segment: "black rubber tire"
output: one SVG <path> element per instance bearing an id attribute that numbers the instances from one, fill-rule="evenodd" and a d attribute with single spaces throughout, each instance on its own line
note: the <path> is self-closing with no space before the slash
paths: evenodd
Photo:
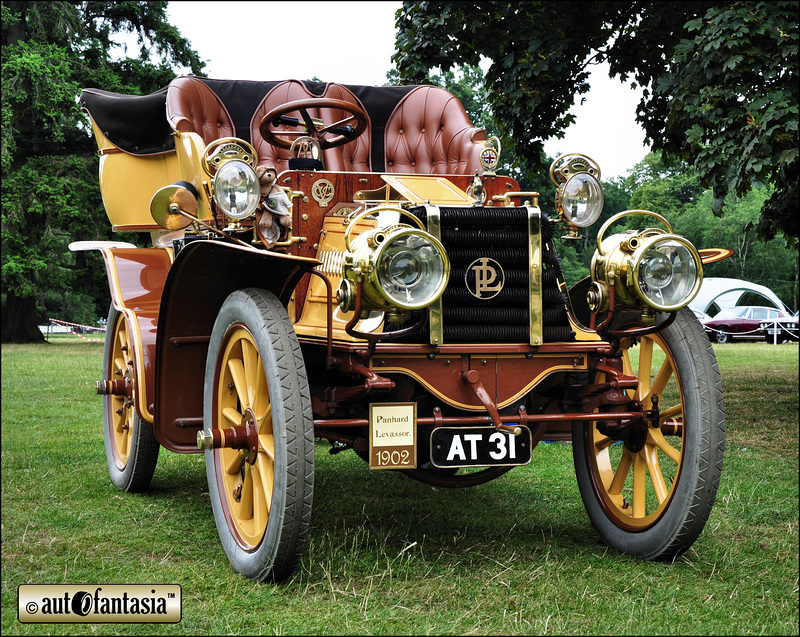
<path id="1" fill-rule="evenodd" d="M 141 492 L 149 487 L 157 464 L 160 447 L 151 424 L 141 420 L 135 406 L 136 395 L 134 390 L 133 403 L 123 396 L 103 395 L 104 443 L 107 463 L 112 483 L 121 490 L 128 492 Z M 103 379 L 108 380 L 122 380 L 126 374 L 135 384 L 134 368 L 132 362 L 134 344 L 131 339 L 126 317 L 112 305 L 109 310 L 103 360 Z M 127 430 L 122 430 L 121 426 L 127 426 Z"/>
<path id="2" fill-rule="evenodd" d="M 205 452 L 208 484 L 214 517 L 221 542 L 234 570 L 247 577 L 261 581 L 279 581 L 290 577 L 299 561 L 309 528 L 313 496 L 314 456 L 313 419 L 308 381 L 301 350 L 286 310 L 271 292 L 249 287 L 232 293 L 221 306 L 211 335 L 205 372 L 204 425 L 206 431 L 233 426 L 230 417 L 250 409 L 257 417 L 259 436 L 258 452 L 252 462 L 242 459 L 239 470 L 225 471 L 237 454 L 246 452 L 233 449 L 213 449 Z M 234 387 L 230 370 L 241 361 L 242 366 L 241 387 Z M 237 501 L 231 485 L 239 479 L 244 486 Z M 250 498 L 246 505 L 243 493 L 249 479 Z"/>
<path id="3" fill-rule="evenodd" d="M 678 461 L 668 459 L 654 443 L 649 450 L 665 460 L 655 465 L 666 489 L 666 498 L 659 501 L 657 507 L 637 518 L 634 505 L 630 514 L 623 514 L 626 504 L 614 504 L 613 498 L 624 499 L 620 494 L 611 494 L 610 474 L 602 470 L 614 444 L 604 442 L 594 423 L 573 425 L 573 454 L 579 489 L 589 518 L 605 543 L 621 552 L 645 559 L 673 559 L 691 546 L 703 529 L 714 503 L 722 469 L 725 440 L 724 404 L 719 371 L 712 347 L 698 321 L 689 310 L 681 310 L 672 325 L 650 339 L 666 353 L 673 369 L 675 405 L 680 407 L 682 418 L 675 418 L 672 422 L 683 422 Z M 649 435 L 660 435 L 662 445 L 668 436 L 661 430 L 669 405 L 661 405 L 662 415 L 657 432 L 651 428 Z M 655 482 L 645 464 L 645 471 L 651 484 Z M 624 456 L 630 449 L 617 446 Z M 644 454 L 638 461 L 634 457 L 633 463 L 646 461 Z M 650 502 L 657 500 L 653 489 Z M 623 474 L 636 472 L 627 468 Z"/>

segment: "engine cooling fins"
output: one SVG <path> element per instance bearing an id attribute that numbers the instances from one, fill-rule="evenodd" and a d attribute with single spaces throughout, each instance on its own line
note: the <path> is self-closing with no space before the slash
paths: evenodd
<path id="1" fill-rule="evenodd" d="M 529 341 L 530 322 L 529 241 L 528 212 L 526 208 L 456 208 L 440 207 L 439 212 L 440 236 L 451 263 L 450 281 L 442 297 L 442 322 L 445 343 L 524 343 Z M 541 234 L 542 244 L 542 308 L 543 338 L 545 342 L 568 341 L 575 340 L 568 318 L 567 301 L 560 284 L 563 280 L 559 257 L 553 244 L 554 224 L 547 216 L 543 216 Z M 490 259 L 497 277 L 483 298 L 477 298 L 475 292 L 475 277 L 483 259 Z M 427 326 L 424 332 L 419 332 L 404 339 L 409 342 L 428 341 Z M 427 222 L 426 208 L 421 207 L 411 210 L 423 223 Z M 403 328 L 407 325 L 385 325 L 388 332 Z"/>

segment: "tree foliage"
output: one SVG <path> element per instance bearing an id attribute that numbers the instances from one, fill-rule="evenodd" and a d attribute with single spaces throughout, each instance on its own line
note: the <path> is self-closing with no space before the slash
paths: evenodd
<path id="1" fill-rule="evenodd" d="M 2 8 L 2 288 L 3 295 L 2 342 L 25 342 L 42 338 L 36 326 L 36 304 L 46 294 L 78 294 L 91 299 L 105 282 L 98 272 L 96 255 L 68 252 L 69 241 L 108 238 L 111 230 L 105 218 L 97 180 L 97 159 L 91 133 L 76 101 L 81 88 L 94 87 L 117 92 L 147 94 L 165 85 L 176 75 L 173 69 L 177 64 L 200 74 L 203 65 L 194 49 L 166 19 L 167 2 L 65 2 L 3 1 Z M 132 50 L 129 56 L 125 40 Z"/>
<path id="2" fill-rule="evenodd" d="M 773 195 L 763 203 L 758 229 L 763 238 L 772 238 L 778 230 L 795 246 L 798 235 L 798 55 L 797 2 L 629 2 L 525 2 L 405 2 L 397 15 L 397 52 L 394 59 L 401 77 L 417 82 L 433 68 L 449 69 L 453 65 L 477 65 L 483 56 L 491 62 L 484 82 L 497 120 L 531 168 L 542 171 L 542 139 L 561 135 L 575 117 L 569 112 L 576 98 L 588 91 L 589 65 L 609 61 L 612 76 L 631 77 L 645 89 L 636 116 L 654 150 L 661 151 L 666 162 L 691 164 L 702 185 L 713 190 L 713 213 L 721 215 L 725 201 L 744 196 L 754 185 L 771 184 Z"/>
<path id="3" fill-rule="evenodd" d="M 744 279 L 770 288 L 786 303 L 795 309 L 798 307 L 798 262 L 795 250 L 787 248 L 780 238 L 760 241 L 755 228 L 763 205 L 773 193 L 770 185 L 752 189 L 743 197 L 730 196 L 723 220 L 712 213 L 713 192 L 702 187 L 696 171 L 683 163 L 667 167 L 658 153 L 650 153 L 636 166 L 624 180 L 625 186 L 630 195 L 629 208 L 654 210 L 664 212 L 675 231 L 688 239 L 698 248 L 728 248 L 734 251 L 733 257 L 704 267 L 706 276 Z"/>

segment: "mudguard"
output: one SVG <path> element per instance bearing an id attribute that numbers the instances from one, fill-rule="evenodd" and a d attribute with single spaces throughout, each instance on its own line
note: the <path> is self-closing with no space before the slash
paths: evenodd
<path id="1" fill-rule="evenodd" d="M 154 422 L 156 437 L 165 448 L 178 452 L 197 452 L 197 432 L 202 428 L 204 373 L 209 340 L 218 311 L 229 294 L 241 288 L 254 287 L 270 290 L 286 307 L 297 284 L 304 275 L 321 263 L 315 259 L 298 257 L 215 241 L 202 240 L 189 243 L 178 254 L 165 282 L 159 315 L 155 354 Z"/>

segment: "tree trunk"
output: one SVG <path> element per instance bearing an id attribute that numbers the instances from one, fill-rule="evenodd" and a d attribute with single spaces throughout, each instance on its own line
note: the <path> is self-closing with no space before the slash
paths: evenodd
<path id="1" fill-rule="evenodd" d="M 12 292 L 8 291 L 4 310 L 0 319 L 1 327 L 1 343 L 40 343 L 45 341 L 43 334 L 38 328 L 35 296 L 21 298 Z"/>

